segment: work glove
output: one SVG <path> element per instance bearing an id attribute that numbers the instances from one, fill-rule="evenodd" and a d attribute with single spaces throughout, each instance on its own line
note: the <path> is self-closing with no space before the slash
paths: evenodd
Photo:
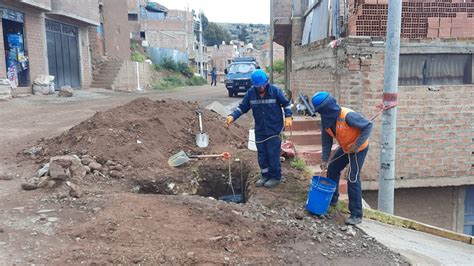
<path id="1" fill-rule="evenodd" d="M 286 127 L 292 127 L 292 121 L 293 121 L 292 117 L 286 117 L 284 121 L 285 128 Z"/>
<path id="2" fill-rule="evenodd" d="M 328 162 L 327 161 L 323 161 L 322 163 L 321 161 L 320 167 L 322 171 L 323 171 L 327 170 L 328 166 Z"/>
<path id="3" fill-rule="evenodd" d="M 233 123 L 234 119 L 230 114 L 228 117 L 227 115 L 226 122 L 226 127 L 225 125 L 226 129 L 228 127 Z"/>
<path id="4" fill-rule="evenodd" d="M 359 147 L 355 144 L 353 144 L 349 149 L 348 153 L 353 154 L 351 153 L 356 153 L 358 151 Z"/>

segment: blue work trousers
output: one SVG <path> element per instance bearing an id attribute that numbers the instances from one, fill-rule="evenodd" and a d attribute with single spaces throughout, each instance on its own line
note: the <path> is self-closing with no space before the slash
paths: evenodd
<path id="1" fill-rule="evenodd" d="M 258 152 L 258 161 L 261 171 L 262 177 L 268 179 L 272 179 L 281 180 L 281 165 L 280 161 L 281 143 L 279 136 L 271 138 L 264 142 L 256 144 Z M 257 143 L 258 142 L 266 139 L 271 136 L 256 136 Z"/>
<path id="2" fill-rule="evenodd" d="M 333 179 L 338 185 L 340 178 L 341 172 L 348 164 L 350 165 L 348 179 L 347 183 L 348 185 L 349 209 L 351 216 L 356 217 L 362 218 L 362 199 L 361 180 L 360 173 L 362 168 L 368 151 L 368 147 L 363 150 L 353 154 L 344 154 L 343 150 L 340 148 L 336 151 L 333 157 L 334 161 L 329 164 L 328 169 L 328 178 Z M 339 195 L 339 187 L 337 186 L 331 202 L 333 204 L 337 203 Z"/>

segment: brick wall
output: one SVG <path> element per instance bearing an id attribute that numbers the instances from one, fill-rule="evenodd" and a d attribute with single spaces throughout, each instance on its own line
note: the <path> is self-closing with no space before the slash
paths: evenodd
<path id="1" fill-rule="evenodd" d="M 191 12 L 179 10 L 169 10 L 168 14 L 165 20 L 151 20 L 141 21 L 141 30 L 146 32 L 146 38 L 149 42 L 151 46 L 155 47 L 176 49 L 187 53 L 191 55 L 193 51 L 193 43 L 194 39 L 193 26 L 193 18 Z"/>
<path id="2" fill-rule="evenodd" d="M 99 4 L 98 0 L 80 0 L 82 1 L 74 0 L 51 0 L 52 10 L 56 12 L 60 12 L 66 15 L 69 15 L 74 18 L 80 19 L 84 19 L 96 23 L 100 23 Z"/>
<path id="3" fill-rule="evenodd" d="M 456 178 L 464 179 L 474 176 L 474 169 L 472 165 L 472 154 L 474 147 L 472 132 L 474 103 L 474 85 L 458 85 L 454 86 L 435 86 L 435 92 L 427 86 L 413 87 L 399 87 L 399 99 L 397 133 L 396 178 L 400 182 L 416 179 L 419 186 L 432 186 L 442 179 L 444 185 L 454 184 Z M 354 109 L 369 118 L 377 112 L 376 105 L 381 103 L 384 75 L 384 47 L 372 47 L 356 40 L 349 40 L 337 49 L 326 48 L 325 43 L 314 43 L 304 46 L 293 47 L 293 62 L 291 76 L 291 88 L 294 96 L 302 91 L 310 97 L 317 91 L 326 90 L 332 93 L 341 105 Z M 378 180 L 381 121 L 379 117 L 374 124 L 370 142 L 370 150 L 367 157 L 362 176 L 366 180 Z M 427 44 L 425 51 L 429 52 L 431 44 Z"/>
<path id="4" fill-rule="evenodd" d="M 115 79 L 111 89 L 118 90 L 133 91 L 137 91 L 138 84 L 137 80 L 137 65 L 138 63 L 138 68 L 140 79 L 140 88 L 145 90 L 151 87 L 152 83 L 152 70 L 150 64 L 141 62 L 124 61 L 124 62 L 119 73 Z"/>
<path id="5" fill-rule="evenodd" d="M 459 208 L 464 208 L 464 206 L 458 206 L 457 202 L 458 198 L 458 191 L 462 188 L 454 187 L 442 187 L 438 188 L 417 188 L 397 189 L 395 192 L 394 214 L 449 230 L 456 230 L 457 216 L 452 214 L 457 212 Z M 376 209 L 377 207 L 378 196 L 376 191 L 363 191 L 363 197 L 372 208 Z"/>
<path id="6" fill-rule="evenodd" d="M 232 59 L 234 56 L 234 46 L 232 45 L 220 45 L 219 47 L 215 46 L 213 46 L 207 47 L 207 51 L 209 55 L 211 58 L 211 67 L 216 67 L 217 71 L 222 73 L 227 66 L 227 61 L 228 59 Z"/>
<path id="7" fill-rule="evenodd" d="M 273 3 L 273 13 L 274 17 L 291 17 L 292 4 L 292 0 L 274 0 Z"/>
<path id="8" fill-rule="evenodd" d="M 30 80 L 33 81 L 37 75 L 49 73 L 46 56 L 45 23 L 44 17 L 39 13 L 35 13 L 31 12 L 26 14 L 25 19 L 25 31 L 26 43 L 28 51 L 30 70 Z"/>
<path id="9" fill-rule="evenodd" d="M 102 0 L 103 4 L 103 15 L 104 31 L 105 51 L 107 56 L 119 59 L 128 59 L 130 56 L 130 26 L 128 22 L 127 9 L 127 4 L 126 0 Z"/>

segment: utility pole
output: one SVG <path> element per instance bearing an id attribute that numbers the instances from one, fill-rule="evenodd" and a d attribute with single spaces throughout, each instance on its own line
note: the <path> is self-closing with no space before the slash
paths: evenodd
<path id="1" fill-rule="evenodd" d="M 274 74 L 273 69 L 273 49 L 274 51 L 273 44 L 273 34 L 274 30 L 273 17 L 273 8 L 274 1 L 272 0 L 270 0 L 270 25 L 269 48 L 270 52 L 269 50 L 270 77 L 270 83 L 274 84 L 273 83 L 273 78 Z"/>
<path id="2" fill-rule="evenodd" d="M 396 136 L 397 107 L 394 107 L 384 111 L 382 117 L 381 143 L 380 152 L 379 190 L 378 193 L 378 209 L 389 214 L 393 214 L 394 210 L 394 194 L 395 172 Z M 400 45 L 402 2 L 402 0 L 394 0 L 389 2 L 388 11 L 387 29 L 385 53 L 384 74 L 384 86 L 383 101 L 386 106 L 395 104 L 397 102 L 398 88 L 399 61 Z"/>
<path id="3" fill-rule="evenodd" d="M 201 77 L 208 79 L 206 78 L 208 77 L 204 77 L 203 60 L 203 37 L 202 20 L 202 11 L 199 11 L 199 28 L 200 38 L 199 47 L 200 73 Z"/>

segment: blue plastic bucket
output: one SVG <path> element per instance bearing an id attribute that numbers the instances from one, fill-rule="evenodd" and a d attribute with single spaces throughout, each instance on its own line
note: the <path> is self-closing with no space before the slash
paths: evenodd
<path id="1" fill-rule="evenodd" d="M 328 209 L 334 193 L 336 189 L 336 182 L 328 178 L 319 176 L 313 176 L 311 184 L 311 189 L 309 190 L 308 197 L 306 204 L 306 208 L 310 213 L 318 215 L 322 215 L 326 214 Z"/>

